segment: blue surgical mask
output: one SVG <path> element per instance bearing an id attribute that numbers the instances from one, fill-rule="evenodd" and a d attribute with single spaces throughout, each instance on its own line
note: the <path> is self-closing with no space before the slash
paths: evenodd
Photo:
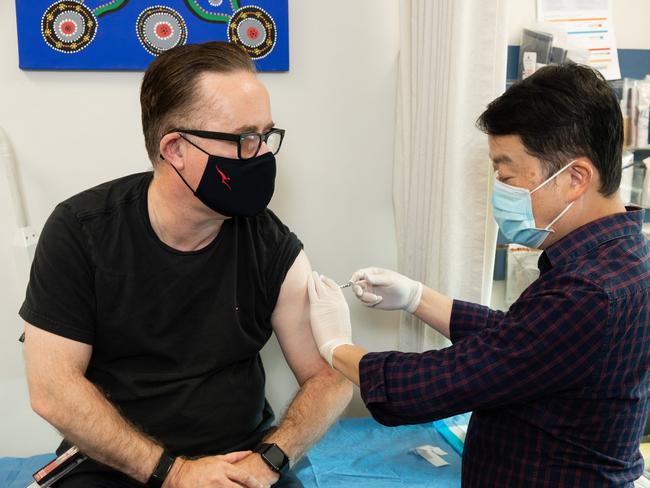
<path id="1" fill-rule="evenodd" d="M 549 235 L 554 232 L 551 228 L 571 207 L 574 202 L 569 203 L 565 209 L 550 223 L 544 228 L 537 228 L 533 212 L 531 195 L 559 175 L 573 164 L 575 160 L 570 162 L 542 183 L 532 190 L 512 186 L 495 179 L 492 197 L 493 215 L 501 231 L 510 242 L 533 248 L 539 248 Z"/>

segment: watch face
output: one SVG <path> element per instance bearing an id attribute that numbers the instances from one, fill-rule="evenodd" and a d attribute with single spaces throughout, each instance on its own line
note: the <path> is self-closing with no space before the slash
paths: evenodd
<path id="1" fill-rule="evenodd" d="M 285 460 L 285 456 L 283 452 L 275 445 L 271 445 L 264 453 L 264 455 L 269 462 L 275 466 L 278 470 L 282 467 Z"/>

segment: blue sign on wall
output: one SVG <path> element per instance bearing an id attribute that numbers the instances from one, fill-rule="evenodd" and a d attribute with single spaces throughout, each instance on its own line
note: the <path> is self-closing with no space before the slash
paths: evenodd
<path id="1" fill-rule="evenodd" d="M 289 69 L 288 18 L 288 0 L 54 0 L 16 0 L 16 5 L 19 47 L 19 65 L 23 69 L 78 70 L 144 70 L 157 55 L 177 45 L 218 40 L 228 41 L 238 44 L 247 51 L 260 71 L 285 71 Z"/>

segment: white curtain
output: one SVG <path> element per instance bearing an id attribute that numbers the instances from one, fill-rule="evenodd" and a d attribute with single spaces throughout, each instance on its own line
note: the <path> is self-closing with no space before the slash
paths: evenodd
<path id="1" fill-rule="evenodd" d="M 400 0 L 400 50 L 394 170 L 394 201 L 397 235 L 399 271 L 449 296 L 486 304 L 490 298 L 497 229 L 490 213 L 490 166 L 486 136 L 474 127 L 476 119 L 490 101 L 503 92 L 505 85 L 507 46 L 506 0 Z M 400 350 L 418 352 L 447 345 L 446 339 L 408 314 L 402 314 L 400 329 Z"/>

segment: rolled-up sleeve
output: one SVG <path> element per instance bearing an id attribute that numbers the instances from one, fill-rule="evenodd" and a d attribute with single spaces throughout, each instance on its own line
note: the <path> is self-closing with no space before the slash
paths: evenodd
<path id="1" fill-rule="evenodd" d="M 454 343 L 468 336 L 478 333 L 486 328 L 494 327 L 503 320 L 505 313 L 500 311 L 493 310 L 486 306 L 459 300 L 454 300 L 450 322 L 450 339 Z"/>
<path id="2" fill-rule="evenodd" d="M 609 307 L 608 295 L 595 284 L 572 277 L 568 283 L 556 283 L 552 290 L 520 299 L 505 315 L 490 314 L 489 309 L 460 302 L 454 305 L 455 317 L 460 325 L 453 345 L 445 349 L 429 351 L 421 354 L 392 352 L 370 353 L 364 356 L 360 364 L 360 384 L 362 398 L 375 419 L 386 425 L 395 425 L 427 422 L 467 411 L 529 400 L 584 382 L 600 363 L 604 332 L 607 328 Z"/>

